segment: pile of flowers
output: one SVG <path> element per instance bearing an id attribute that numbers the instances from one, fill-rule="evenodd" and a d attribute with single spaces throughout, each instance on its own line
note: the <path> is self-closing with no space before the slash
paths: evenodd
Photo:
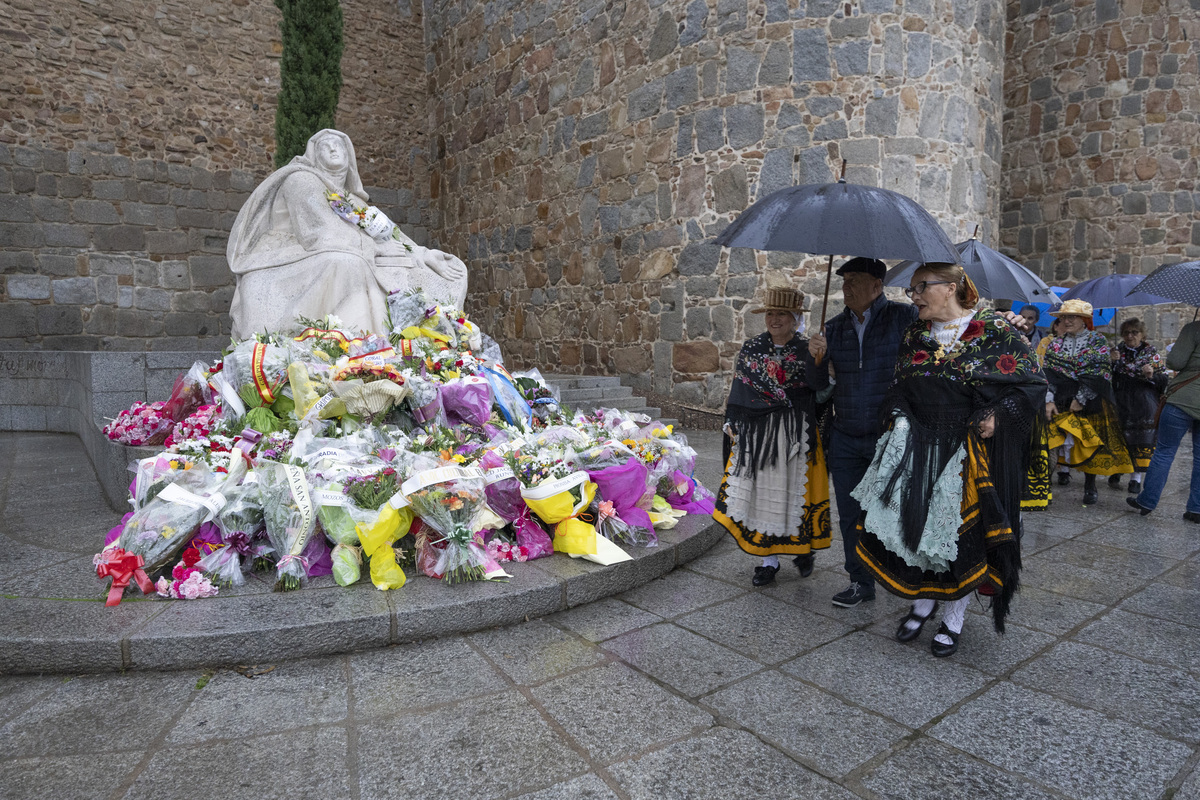
<path id="1" fill-rule="evenodd" d="M 113 578 L 109 604 L 116 604 L 129 582 L 171 598 L 193 599 L 215 595 L 219 586 L 240 585 L 256 571 L 272 574 L 277 591 L 293 590 L 316 576 L 332 574 L 338 585 L 356 584 L 366 575 L 378 589 L 399 589 L 413 572 L 450 583 L 510 578 L 501 565 L 562 554 L 606 564 L 629 558 L 623 547 L 656 545 L 656 530 L 672 527 L 684 513 L 712 513 L 712 495 L 693 479 L 695 452 L 681 435 L 647 416 L 609 409 L 573 414 L 536 370 L 509 373 L 496 346 L 458 309 L 438 305 L 416 290 L 391 295 L 387 335 L 351 330 L 335 318 L 299 319 L 291 331 L 266 333 L 232 344 L 216 365 L 195 364 L 164 403 L 137 403 L 104 429 L 112 439 L 130 444 L 162 444 L 164 451 L 136 463 L 130 514 L 110 533 L 96 561 L 98 576 Z"/>

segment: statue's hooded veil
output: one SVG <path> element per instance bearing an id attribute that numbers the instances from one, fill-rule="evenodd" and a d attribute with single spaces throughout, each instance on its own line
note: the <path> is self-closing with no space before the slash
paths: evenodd
<path id="1" fill-rule="evenodd" d="M 332 129 L 323 129 L 310 136 L 304 154 L 295 156 L 290 162 L 267 177 L 252 193 L 239 212 L 231 231 L 227 246 L 227 259 L 231 270 L 237 274 L 294 260 L 305 253 L 290 254 L 278 260 L 254 258 L 257 245 L 271 229 L 271 213 L 277 195 L 287 177 L 299 171 L 306 171 L 320 178 L 329 191 L 352 194 L 364 206 L 369 199 L 360 179 L 353 143 L 345 133 Z M 342 143 L 348 155 L 347 173 L 341 185 L 329 174 L 318 165 L 317 144 L 327 136 L 337 137 Z"/>

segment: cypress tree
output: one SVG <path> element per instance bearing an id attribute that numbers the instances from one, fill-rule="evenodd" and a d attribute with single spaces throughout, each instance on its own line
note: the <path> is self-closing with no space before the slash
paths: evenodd
<path id="1" fill-rule="evenodd" d="M 343 16 L 339 0 L 273 0 L 281 12 L 282 54 L 280 68 L 280 85 L 275 124 L 275 168 L 283 166 L 294 156 L 303 153 L 308 139 L 320 129 L 334 127 L 341 82 L 340 60 L 343 52 Z"/>

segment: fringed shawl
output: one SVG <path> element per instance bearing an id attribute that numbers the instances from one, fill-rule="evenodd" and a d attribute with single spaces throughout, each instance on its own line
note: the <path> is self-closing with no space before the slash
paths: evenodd
<path id="1" fill-rule="evenodd" d="M 1046 377 L 1049 381 L 1056 397 L 1065 395 L 1074 398 L 1080 385 L 1090 390 L 1096 397 L 1085 406 L 1085 413 L 1093 413 L 1098 410 L 1097 399 L 1116 405 L 1112 385 L 1110 346 L 1103 334 L 1093 331 L 1076 334 L 1085 340 L 1079 351 L 1072 356 L 1067 350 L 1064 336 L 1053 336 L 1045 349 L 1043 364 Z"/>
<path id="2" fill-rule="evenodd" d="M 778 352 L 768 332 L 747 341 L 740 350 L 735 363 L 735 373 L 726 409 L 726 421 L 734 431 L 737 445 L 736 473 L 753 479 L 759 469 L 777 464 L 779 434 L 782 427 L 788 447 L 797 441 L 804 414 L 814 414 L 812 394 L 804 379 L 804 364 L 807 353 L 807 340 L 794 335 Z M 810 423 L 807 447 L 814 445 L 817 425 Z"/>

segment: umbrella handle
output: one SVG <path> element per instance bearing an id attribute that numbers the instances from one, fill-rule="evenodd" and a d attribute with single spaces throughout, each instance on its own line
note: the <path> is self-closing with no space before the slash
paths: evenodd
<path id="1" fill-rule="evenodd" d="M 833 257 L 834 256 L 830 255 L 827 267 L 827 272 L 823 299 L 822 301 L 821 318 L 818 332 L 823 334 L 826 317 L 827 305 L 830 288 L 832 271 Z M 823 358 L 819 357 L 814 360 L 818 366 L 822 363 Z"/>

